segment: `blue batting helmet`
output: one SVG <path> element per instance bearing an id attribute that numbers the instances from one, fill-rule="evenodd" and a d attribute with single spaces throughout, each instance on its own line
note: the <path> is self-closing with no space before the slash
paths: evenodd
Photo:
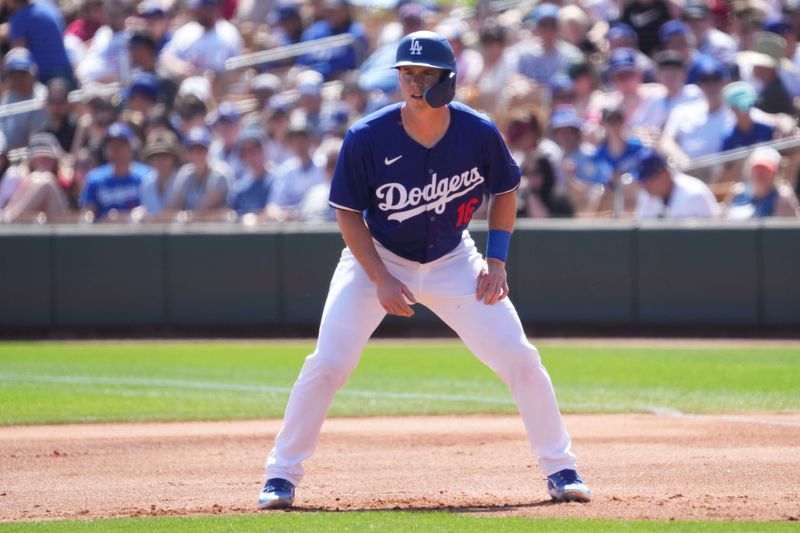
<path id="1" fill-rule="evenodd" d="M 455 54 L 449 42 L 442 35 L 429 31 L 418 31 L 407 35 L 399 43 L 396 54 L 396 61 L 392 68 L 399 68 L 405 66 L 419 66 L 436 68 L 446 71 L 439 83 L 426 90 L 424 94 L 425 101 L 432 107 L 441 107 L 452 101 L 455 95 L 456 74 L 457 70 Z"/>

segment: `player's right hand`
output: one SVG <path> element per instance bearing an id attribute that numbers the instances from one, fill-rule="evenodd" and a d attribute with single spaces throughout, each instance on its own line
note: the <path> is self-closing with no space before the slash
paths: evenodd
<path id="1" fill-rule="evenodd" d="M 406 317 L 410 317 L 414 315 L 414 311 L 409 304 L 415 304 L 416 300 L 408 287 L 396 278 L 388 274 L 376 282 L 378 299 L 385 311 L 389 314 Z"/>

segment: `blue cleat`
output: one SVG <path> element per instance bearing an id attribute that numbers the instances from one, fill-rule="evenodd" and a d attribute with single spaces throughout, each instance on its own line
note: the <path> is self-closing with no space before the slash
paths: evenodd
<path id="1" fill-rule="evenodd" d="M 279 478 L 273 478 L 267 480 L 259 495 L 259 509 L 263 510 L 270 509 L 283 509 L 291 507 L 293 504 L 295 493 L 295 486 L 289 481 Z"/>
<path id="2" fill-rule="evenodd" d="M 591 499 L 591 494 L 589 489 L 575 470 L 569 469 L 565 469 L 548 476 L 547 488 L 549 493 L 554 500 L 561 502 L 589 502 Z"/>

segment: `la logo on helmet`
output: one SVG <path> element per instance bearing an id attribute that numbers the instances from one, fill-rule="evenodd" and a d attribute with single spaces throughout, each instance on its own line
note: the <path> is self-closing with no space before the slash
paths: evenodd
<path id="1" fill-rule="evenodd" d="M 410 51 L 410 55 L 422 55 L 422 48 L 421 43 L 414 39 L 411 43 Z"/>

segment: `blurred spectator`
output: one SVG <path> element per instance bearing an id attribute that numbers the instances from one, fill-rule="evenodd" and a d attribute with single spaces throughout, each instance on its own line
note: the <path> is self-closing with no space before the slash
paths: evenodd
<path id="1" fill-rule="evenodd" d="M 36 76 L 37 68 L 31 57 L 30 53 L 26 48 L 17 47 L 10 50 L 5 56 L 3 76 L 6 88 L 0 101 L 0 105 L 6 105 L 33 99 L 44 99 L 48 93 L 45 86 L 38 82 Z M 0 119 L 1 129 L 6 138 L 8 150 L 26 146 L 32 133 L 41 129 L 44 125 L 47 117 L 43 108 L 8 115 Z"/>
<path id="2" fill-rule="evenodd" d="M 208 215 L 213 216 L 216 211 L 226 207 L 226 199 L 232 179 L 231 170 L 223 163 L 209 158 L 210 134 L 205 127 L 194 127 L 187 132 L 183 141 L 187 163 L 179 170 L 175 180 L 175 193 L 168 202 L 166 209 L 192 211 L 194 215 L 202 218 Z"/>
<path id="3" fill-rule="evenodd" d="M 781 65 L 785 55 L 786 41 L 777 34 L 766 32 L 761 32 L 757 35 L 754 49 L 747 54 L 740 54 L 740 59 L 744 58 L 744 61 L 751 70 L 752 74 L 750 78 L 751 83 L 757 87 L 758 98 L 755 106 L 765 112 L 773 114 L 780 113 L 795 115 L 793 100 L 782 80 L 780 75 Z M 793 69 L 795 67 L 789 63 Z"/>
<path id="4" fill-rule="evenodd" d="M 574 81 L 568 75 L 562 74 L 558 74 L 551 79 L 549 84 L 551 108 L 554 109 L 560 106 L 574 106 L 576 102 L 576 94 Z"/>
<path id="5" fill-rule="evenodd" d="M 72 105 L 68 99 L 69 88 L 66 82 L 62 79 L 57 78 L 48 82 L 48 90 L 45 108 L 46 116 L 46 121 L 42 130 L 51 133 L 57 138 L 63 152 L 71 153 L 78 121 L 72 112 Z"/>
<path id="6" fill-rule="evenodd" d="M 663 25 L 659 30 L 659 37 L 664 49 L 676 52 L 682 56 L 688 69 L 686 84 L 696 84 L 698 81 L 700 65 L 714 59 L 707 55 L 702 53 L 697 50 L 695 37 L 690 28 L 680 20 L 671 20 Z"/>
<path id="7" fill-rule="evenodd" d="M 540 84 L 546 85 L 551 78 L 558 73 L 566 72 L 570 64 L 581 59 L 582 55 L 579 49 L 559 38 L 558 25 L 558 16 L 559 8 L 554 4 L 544 3 L 536 6 L 531 16 L 534 26 L 536 38 L 518 43 L 514 48 L 517 59 L 516 70 Z"/>
<path id="8" fill-rule="evenodd" d="M 130 85 L 125 91 L 124 96 L 125 105 L 127 110 L 145 115 L 156 105 L 159 99 L 159 90 L 160 86 L 158 78 L 153 74 L 149 72 L 141 72 L 134 77 Z"/>
<path id="9" fill-rule="evenodd" d="M 270 73 L 263 73 L 253 77 L 250 84 L 250 92 L 257 102 L 256 109 L 260 111 L 263 110 L 270 100 L 273 97 L 281 91 L 282 83 L 280 78 L 274 74 Z"/>
<path id="10" fill-rule="evenodd" d="M 187 134 L 189 130 L 198 127 L 205 127 L 208 107 L 204 100 L 193 94 L 178 95 L 175 105 L 175 112 L 177 119 L 178 132 L 181 137 Z M 189 78 L 190 81 L 196 78 Z"/>
<path id="11" fill-rule="evenodd" d="M 779 73 L 782 81 L 793 98 L 800 96 L 800 66 L 796 60 L 800 58 L 798 55 L 798 45 L 797 36 L 794 32 L 790 21 L 788 17 L 784 17 L 774 18 L 763 25 L 764 32 L 772 33 L 778 35 L 784 39 L 786 44 L 783 48 L 783 56 L 781 59 Z M 746 76 L 742 74 L 743 79 Z"/>
<path id="12" fill-rule="evenodd" d="M 477 51 L 467 47 L 467 38 L 470 33 L 469 25 L 462 19 L 451 18 L 446 19 L 436 26 L 434 31 L 448 40 L 454 52 L 456 60 L 456 70 L 457 84 L 463 86 L 471 86 L 475 85 L 483 69 L 484 63 L 482 55 Z"/>
<path id="13" fill-rule="evenodd" d="M 508 36 L 506 28 L 496 21 L 488 20 L 480 34 L 480 43 L 484 60 L 483 68 L 477 83 L 477 88 L 480 95 L 491 97 L 500 94 L 507 85 L 509 79 L 514 71 L 513 65 L 507 53 Z"/>
<path id="14" fill-rule="evenodd" d="M 315 136 L 319 138 L 323 134 L 321 121 L 322 119 L 322 86 L 323 80 L 322 75 L 313 70 L 304 70 L 297 75 L 296 81 L 299 98 L 295 108 L 304 111 L 307 122 L 310 126 Z"/>
<path id="15" fill-rule="evenodd" d="M 613 88 L 611 93 L 600 95 L 593 101 L 588 112 L 590 118 L 596 123 L 600 118 L 603 109 L 610 107 L 619 107 L 624 110 L 626 123 L 632 128 L 639 128 L 653 119 L 645 114 L 649 110 L 651 101 L 662 97 L 665 91 L 663 87 L 651 84 L 643 84 L 643 72 L 637 63 L 635 51 L 629 48 L 618 48 L 610 55 L 606 74 Z"/>
<path id="16" fill-rule="evenodd" d="M 575 101 L 574 105 L 579 115 L 584 116 L 589 106 L 592 95 L 599 87 L 599 79 L 592 64 L 585 58 L 571 64 L 568 69 L 568 76 L 573 80 L 573 84 L 575 96 Z"/>
<path id="17" fill-rule="evenodd" d="M 755 148 L 745 166 L 746 182 L 735 184 L 726 203 L 726 218 L 735 219 L 774 217 L 797 217 L 800 213 L 798 209 L 798 200 L 788 183 L 779 181 L 779 175 L 781 156 L 776 150 L 766 147 Z"/>
<path id="18" fill-rule="evenodd" d="M 265 108 L 264 117 L 264 128 L 265 138 L 264 147 L 271 163 L 276 166 L 280 165 L 293 155 L 285 143 L 286 131 L 289 124 L 289 115 L 286 109 L 282 107 Z"/>
<path id="19" fill-rule="evenodd" d="M 591 22 L 585 11 L 580 6 L 573 4 L 562 6 L 559 11 L 558 18 L 561 37 L 568 43 L 574 46 L 585 54 L 592 54 L 598 51 L 596 46 L 588 37 L 588 33 L 591 27 Z"/>
<path id="20" fill-rule="evenodd" d="M 324 12 L 324 18 L 316 22 L 303 32 L 302 41 L 310 41 L 341 34 L 349 33 L 355 37 L 355 41 L 348 45 L 329 48 L 300 56 L 296 63 L 309 67 L 323 75 L 325 79 L 331 79 L 347 71 L 358 68 L 369 50 L 369 44 L 365 28 L 359 23 L 353 20 L 349 0 L 323 0 Z"/>
<path id="21" fill-rule="evenodd" d="M 528 110 L 522 109 L 513 112 L 505 132 L 505 138 L 512 156 L 520 166 L 531 156 L 547 158 L 556 171 L 558 185 L 563 187 L 563 179 L 560 174 L 560 166 L 563 153 L 561 149 L 553 140 L 544 137 L 541 123 L 538 117 Z M 575 124 L 581 124 L 578 119 Z M 563 109 L 570 110 L 568 106 Z"/>
<path id="22" fill-rule="evenodd" d="M 86 98 L 85 105 L 86 112 L 78 118 L 78 125 L 72 147 L 73 153 L 82 148 L 88 149 L 95 160 L 99 162 L 105 162 L 102 147 L 105 142 L 107 129 L 116 119 L 117 113 L 110 101 L 101 91 L 99 86 L 89 86 L 84 89 Z"/>
<path id="23" fill-rule="evenodd" d="M 703 96 L 702 92 L 696 84 L 686 84 L 687 71 L 684 58 L 678 53 L 672 50 L 667 50 L 656 55 L 657 68 L 656 81 L 666 89 L 666 94 L 647 100 L 644 104 L 640 115 L 641 119 L 637 127 L 643 129 L 646 134 L 651 135 L 657 138 L 664 126 L 672 110 L 679 105 L 700 100 Z"/>
<path id="24" fill-rule="evenodd" d="M 719 216 L 720 210 L 713 194 L 703 182 L 696 178 L 671 170 L 663 156 L 656 152 L 649 150 L 643 154 L 637 165 L 636 177 L 640 188 L 636 212 L 636 218 L 641 219 L 666 218 L 670 219 L 689 218 L 715 218 Z"/>
<path id="25" fill-rule="evenodd" d="M 162 61 L 166 69 L 179 79 L 202 75 L 206 70 L 213 71 L 220 77 L 225 71 L 225 60 L 241 54 L 243 46 L 243 41 L 238 29 L 229 22 L 220 18 L 219 0 L 187 0 L 186 7 L 190 10 L 193 19 L 176 30 L 172 38 L 163 50 Z"/>
<path id="26" fill-rule="evenodd" d="M 715 28 L 711 16 L 707 0 L 686 0 L 683 6 L 681 16 L 693 33 L 698 51 L 711 57 L 726 66 L 732 66 L 735 62 L 735 56 L 738 47 L 736 41 L 729 35 Z"/>
<path id="27" fill-rule="evenodd" d="M 83 42 L 87 42 L 91 40 L 97 31 L 102 25 L 105 19 L 105 14 L 103 8 L 103 0 L 85 0 L 80 5 L 78 17 L 69 23 L 64 32 L 65 36 L 73 35 Z"/>
<path id="28" fill-rule="evenodd" d="M 171 108 L 174 102 L 177 91 L 177 85 L 174 79 L 163 69 L 159 67 L 156 43 L 150 34 L 142 32 L 136 32 L 131 35 L 129 42 L 129 52 L 131 69 L 135 73 L 134 78 L 140 74 L 148 74 L 155 77 L 157 85 L 158 102 Z"/>
<path id="29" fill-rule="evenodd" d="M 32 136 L 28 148 L 27 161 L 19 167 L 12 177 L 6 178 L 15 180 L 17 184 L 3 212 L 3 221 L 10 222 L 34 218 L 40 213 L 45 213 L 46 220 L 53 221 L 67 214 L 69 207 L 68 200 L 60 181 L 60 148 L 58 142 L 51 133 L 37 133 Z"/>
<path id="30" fill-rule="evenodd" d="M 624 23 L 619 22 L 612 24 L 606 35 L 606 39 L 609 45 L 609 54 L 613 54 L 615 50 L 622 48 L 633 50 L 636 67 L 642 74 L 643 80 L 649 82 L 653 80 L 655 76 L 655 65 L 652 59 L 643 53 L 639 48 L 638 36 L 631 27 Z"/>
<path id="31" fill-rule="evenodd" d="M 93 82 L 105 83 L 118 82 L 124 85 L 129 83 L 131 76 L 131 69 L 129 53 L 129 36 L 125 26 L 125 21 L 131 10 L 126 0 L 104 0 L 104 7 L 106 15 L 106 24 L 98 29 L 86 54 L 77 67 L 76 72 L 82 83 Z"/>
<path id="32" fill-rule="evenodd" d="M 357 83 L 366 90 L 379 90 L 389 94 L 394 93 L 399 89 L 397 72 L 390 67 L 395 63 L 397 48 L 400 39 L 407 34 L 423 29 L 423 19 L 427 10 L 422 4 L 410 2 L 401 6 L 398 11 L 398 17 L 402 25 L 401 29 L 396 38 L 382 44 L 359 66 L 360 74 Z"/>
<path id="33" fill-rule="evenodd" d="M 242 173 L 241 162 L 238 155 L 237 143 L 240 132 L 240 116 L 234 105 L 230 102 L 222 102 L 209 118 L 209 124 L 215 137 L 209 148 L 209 157 L 213 160 L 222 161 L 229 167 L 234 177 L 238 178 Z"/>
<path id="34" fill-rule="evenodd" d="M 158 56 L 172 37 L 170 26 L 170 18 L 166 10 L 164 9 L 163 0 L 143 0 L 138 6 L 137 11 L 144 23 L 141 31 L 152 39 L 154 46 L 154 50 Z"/>
<path id="35" fill-rule="evenodd" d="M 231 206 L 240 216 L 250 213 L 263 213 L 273 192 L 274 176 L 269 170 L 264 149 L 263 141 L 260 132 L 255 128 L 248 128 L 243 131 L 238 142 L 239 155 L 244 173 L 244 178 L 240 180 L 232 194 Z"/>
<path id="36" fill-rule="evenodd" d="M 621 20 L 632 28 L 638 37 L 639 49 L 648 56 L 652 56 L 659 46 L 658 29 L 671 18 L 667 3 L 663 0 L 626 0 L 623 10 Z"/>
<path id="37" fill-rule="evenodd" d="M 80 205 L 83 210 L 94 215 L 94 220 L 104 219 L 112 210 L 121 211 L 130 211 L 141 204 L 141 182 L 152 170 L 144 164 L 134 161 L 134 155 L 136 139 L 133 130 L 125 123 L 118 122 L 109 126 L 103 149 L 108 163 L 90 171 L 80 198 Z"/>
<path id="38" fill-rule="evenodd" d="M 141 203 L 148 216 L 163 215 L 158 219 L 163 219 L 173 214 L 164 210 L 175 193 L 175 186 L 176 176 L 181 164 L 181 151 L 177 137 L 172 131 L 158 130 L 149 134 L 142 154 L 143 161 L 154 170 L 143 179 L 141 185 Z"/>
<path id="39" fill-rule="evenodd" d="M 635 172 L 638 161 L 645 148 L 641 140 L 631 135 L 627 130 L 623 110 L 617 107 L 603 110 L 602 122 L 605 132 L 605 138 L 598 148 L 594 157 L 599 167 L 607 169 L 612 173 L 608 177 L 608 182 L 614 181 L 623 174 Z"/>
<path id="40" fill-rule="evenodd" d="M 725 105 L 722 93 L 723 88 L 728 79 L 728 71 L 718 62 L 710 58 L 705 58 L 699 67 L 699 85 L 703 93 L 703 99 L 687 103 L 675 107 L 665 125 L 660 145 L 664 153 L 678 164 L 686 164 L 693 158 L 715 153 L 721 150 L 723 140 L 734 124 L 735 118 L 731 110 Z"/>
<path id="41" fill-rule="evenodd" d="M 723 139 L 722 150 L 729 150 L 747 146 L 771 140 L 775 136 L 776 130 L 774 126 L 760 122 L 754 119 L 751 112 L 756 102 L 757 96 L 754 88 L 745 82 L 739 81 L 727 85 L 723 91 L 724 99 L 736 117 L 736 121 L 732 128 Z"/>
<path id="42" fill-rule="evenodd" d="M 38 80 L 45 84 L 54 78 L 65 78 L 72 88 L 76 85 L 71 64 L 67 55 L 62 36 L 65 29 L 64 19 L 56 4 L 45 1 L 13 0 L 5 0 L 4 3 L 13 13 L 9 21 L 10 25 L 9 40 L 11 46 L 27 48 L 30 52 L 33 62 L 38 66 Z"/>
<path id="43" fill-rule="evenodd" d="M 280 220 L 296 218 L 296 212 L 303 197 L 309 188 L 325 181 L 324 168 L 318 165 L 312 157 L 312 133 L 310 127 L 299 114 L 292 117 L 287 133 L 287 143 L 294 156 L 275 169 L 276 178 L 269 201 L 268 214 L 273 218 Z"/>
<path id="44" fill-rule="evenodd" d="M 519 193 L 520 205 L 518 211 L 518 216 L 532 218 L 546 218 L 550 217 L 559 218 L 570 217 L 574 216 L 574 211 L 568 199 L 560 193 L 556 185 L 556 169 L 549 159 L 538 154 L 532 154 L 525 159 L 521 168 L 522 176 Z"/>
<path id="45" fill-rule="evenodd" d="M 315 157 L 318 161 L 318 165 L 324 169 L 324 181 L 310 187 L 303 196 L 298 209 L 298 218 L 303 221 L 310 222 L 332 222 L 336 220 L 336 211 L 329 203 L 330 185 L 343 141 L 340 137 L 331 137 L 322 142 L 317 151 Z"/>
<path id="46" fill-rule="evenodd" d="M 273 31 L 273 36 L 276 40 L 279 46 L 284 46 L 300 42 L 304 28 L 298 5 L 290 1 L 286 1 L 275 6 L 267 19 Z M 257 3 L 267 4 L 267 2 L 262 1 Z"/>

